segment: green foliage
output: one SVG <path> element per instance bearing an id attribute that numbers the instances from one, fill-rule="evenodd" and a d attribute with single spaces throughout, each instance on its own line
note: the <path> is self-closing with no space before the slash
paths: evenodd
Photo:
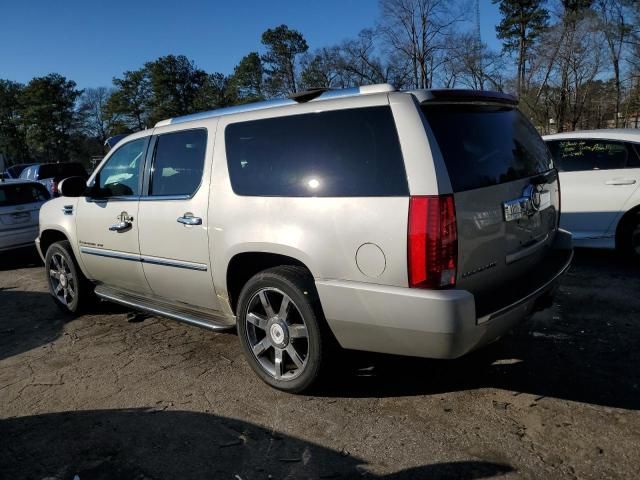
<path id="1" fill-rule="evenodd" d="M 28 151 L 24 132 L 21 127 L 20 104 L 20 97 L 24 86 L 18 83 L 6 80 L 0 80 L 0 152 L 15 163 L 20 163 L 25 161 L 28 157 Z"/>
<path id="2" fill-rule="evenodd" d="M 144 129 L 148 122 L 148 109 L 150 104 L 151 94 L 151 87 L 145 68 L 138 70 L 125 72 L 122 78 L 113 78 L 113 82 L 115 90 L 109 99 L 105 108 L 112 115 L 122 115 L 127 126 L 132 129 L 139 130 Z"/>
<path id="3" fill-rule="evenodd" d="M 182 55 L 177 56 L 167 55 L 156 60 L 145 64 L 145 69 L 151 89 L 151 95 L 149 101 L 149 116 L 152 124 L 162 119 L 193 113 L 195 109 L 196 100 L 201 94 L 200 90 L 209 85 L 209 75 L 203 70 L 197 68 L 193 61 Z"/>
<path id="4" fill-rule="evenodd" d="M 32 79 L 21 92 L 21 120 L 32 157 L 46 161 L 64 161 L 68 158 L 70 136 L 75 125 L 75 102 L 82 92 L 76 89 L 76 83 L 56 73 Z"/>
<path id="5" fill-rule="evenodd" d="M 244 103 L 261 100 L 264 98 L 263 90 L 264 72 L 261 58 L 257 52 L 251 52 L 242 58 L 231 76 L 228 83 L 229 94 L 235 103 Z"/>
<path id="6" fill-rule="evenodd" d="M 498 4 L 502 19 L 496 27 L 497 37 L 503 41 L 504 51 L 518 52 L 522 41 L 531 44 L 541 35 L 548 23 L 549 17 L 549 13 L 544 7 L 544 0 L 492 0 Z"/>
<path id="7" fill-rule="evenodd" d="M 266 88 L 271 96 L 288 95 L 297 91 L 296 61 L 298 56 L 308 51 L 308 45 L 301 33 L 283 24 L 273 29 L 269 29 L 262 34 L 262 43 L 267 51 L 262 57 L 266 79 Z"/>

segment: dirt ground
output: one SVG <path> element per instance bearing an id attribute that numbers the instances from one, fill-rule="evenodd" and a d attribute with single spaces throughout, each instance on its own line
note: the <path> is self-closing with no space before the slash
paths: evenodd
<path id="1" fill-rule="evenodd" d="M 127 320 L 127 311 L 106 304 L 77 319 L 66 319 L 50 301 L 40 261 L 32 251 L 0 256 L 0 479 L 170 479 L 215 478 L 236 480 L 298 478 L 473 479 L 484 478 L 639 478 L 640 470 L 640 269 L 606 252 L 579 251 L 552 308 L 539 313 L 501 341 L 462 360 L 446 362 L 361 354 L 343 355 L 344 370 L 314 396 L 294 396 L 275 391 L 259 381 L 243 359 L 235 334 L 215 333 L 157 318 Z"/>

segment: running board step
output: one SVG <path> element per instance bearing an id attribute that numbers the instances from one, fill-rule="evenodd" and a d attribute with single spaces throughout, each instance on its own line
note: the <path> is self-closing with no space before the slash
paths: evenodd
<path id="1" fill-rule="evenodd" d="M 162 300 L 146 297 L 135 293 L 118 290 L 102 285 L 95 286 L 95 294 L 102 299 L 149 313 L 165 317 L 211 330 L 221 331 L 231 329 L 235 327 L 235 323 L 230 323 L 230 319 L 217 312 L 212 312 L 204 311 L 184 306 L 175 305 Z"/>

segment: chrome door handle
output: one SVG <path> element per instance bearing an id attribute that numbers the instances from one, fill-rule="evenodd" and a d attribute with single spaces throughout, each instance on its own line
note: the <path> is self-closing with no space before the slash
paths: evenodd
<path id="1" fill-rule="evenodd" d="M 110 232 L 111 231 L 116 231 L 118 232 L 123 231 L 131 227 L 131 223 L 126 221 L 121 221 L 109 227 Z"/>
<path id="2" fill-rule="evenodd" d="M 201 225 L 203 220 L 199 217 L 195 217 L 192 213 L 186 213 L 181 217 L 177 217 L 177 222 L 182 224 L 191 226 L 196 225 Z"/>
<path id="3" fill-rule="evenodd" d="M 637 181 L 634 179 L 613 179 L 605 182 L 606 185 L 632 185 L 636 184 Z"/>

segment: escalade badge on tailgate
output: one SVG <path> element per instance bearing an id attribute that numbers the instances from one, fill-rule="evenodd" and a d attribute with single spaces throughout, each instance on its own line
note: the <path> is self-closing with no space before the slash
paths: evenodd
<path id="1" fill-rule="evenodd" d="M 543 189 L 542 185 L 528 185 L 524 190 L 521 197 L 513 200 L 503 202 L 504 219 L 508 222 L 518 220 L 525 217 L 533 216 L 536 212 L 541 211 L 547 208 L 551 205 L 551 196 L 549 191 Z"/>

